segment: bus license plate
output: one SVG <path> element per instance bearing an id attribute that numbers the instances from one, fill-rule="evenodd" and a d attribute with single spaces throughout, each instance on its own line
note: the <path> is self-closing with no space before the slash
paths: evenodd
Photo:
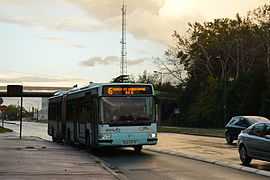
<path id="1" fill-rule="evenodd" d="M 136 144 L 136 140 L 123 140 L 123 144 L 126 145 L 132 145 Z"/>

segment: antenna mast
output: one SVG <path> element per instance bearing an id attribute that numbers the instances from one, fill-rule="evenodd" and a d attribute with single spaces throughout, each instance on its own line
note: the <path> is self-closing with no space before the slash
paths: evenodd
<path id="1" fill-rule="evenodd" d="M 121 48 L 121 57 L 120 72 L 122 76 L 125 75 L 127 75 L 127 49 L 126 44 L 127 46 L 126 39 L 126 17 L 127 7 L 125 3 L 125 0 L 123 0 L 122 11 L 122 31 Z"/>

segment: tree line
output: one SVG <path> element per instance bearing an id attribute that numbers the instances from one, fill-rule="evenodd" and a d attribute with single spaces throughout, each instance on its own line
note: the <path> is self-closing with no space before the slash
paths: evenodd
<path id="1" fill-rule="evenodd" d="M 181 110 L 181 114 L 177 120 L 179 126 L 208 127 L 222 128 L 230 117 L 238 115 L 261 115 L 270 118 L 270 5 L 266 4 L 251 11 L 245 16 L 241 16 L 236 14 L 235 18 L 221 18 L 212 20 L 212 21 L 189 23 L 189 28 L 186 35 L 180 35 L 176 30 L 173 34 L 175 46 L 171 47 L 165 51 L 165 58 L 158 58 L 156 61 L 164 73 L 168 73 L 176 80 L 178 85 L 176 89 L 179 106 Z"/>
<path id="2" fill-rule="evenodd" d="M 19 120 L 20 116 L 20 114 L 21 106 L 17 106 L 17 105 L 10 104 L 9 106 L 8 104 L 6 111 L 2 112 L 0 115 L 0 119 L 9 120 Z M 34 107 L 32 107 L 32 111 L 28 111 L 24 108 L 26 107 L 22 107 L 22 117 L 25 118 L 33 118 L 34 112 L 35 111 Z"/>

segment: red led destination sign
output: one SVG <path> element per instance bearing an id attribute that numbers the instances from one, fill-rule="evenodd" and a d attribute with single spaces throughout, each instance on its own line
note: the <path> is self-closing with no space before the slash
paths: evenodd
<path id="1" fill-rule="evenodd" d="M 115 95 L 141 95 L 152 94 L 151 87 L 149 86 L 107 86 L 103 88 L 103 94 L 106 95 L 112 96 Z"/>

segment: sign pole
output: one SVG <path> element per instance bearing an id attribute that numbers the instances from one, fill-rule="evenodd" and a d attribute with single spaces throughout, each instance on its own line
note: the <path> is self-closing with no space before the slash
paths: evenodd
<path id="1" fill-rule="evenodd" d="M 20 114 L 20 139 L 22 139 L 22 119 L 23 113 L 22 115 L 23 111 L 23 98 L 21 95 L 21 101 Z"/>
<path id="2" fill-rule="evenodd" d="M 20 139 L 22 139 L 22 120 L 23 104 L 23 86 L 21 85 L 7 85 L 7 96 L 10 97 L 21 97 L 21 102 L 20 117 Z"/>
<path id="3" fill-rule="evenodd" d="M 1 105 L 3 102 L 3 100 L 1 96 L 0 98 L 0 106 L 1 110 L 0 108 L 1 114 L 2 122 L 2 126 L 4 129 L 4 110 L 3 110 Z"/>

